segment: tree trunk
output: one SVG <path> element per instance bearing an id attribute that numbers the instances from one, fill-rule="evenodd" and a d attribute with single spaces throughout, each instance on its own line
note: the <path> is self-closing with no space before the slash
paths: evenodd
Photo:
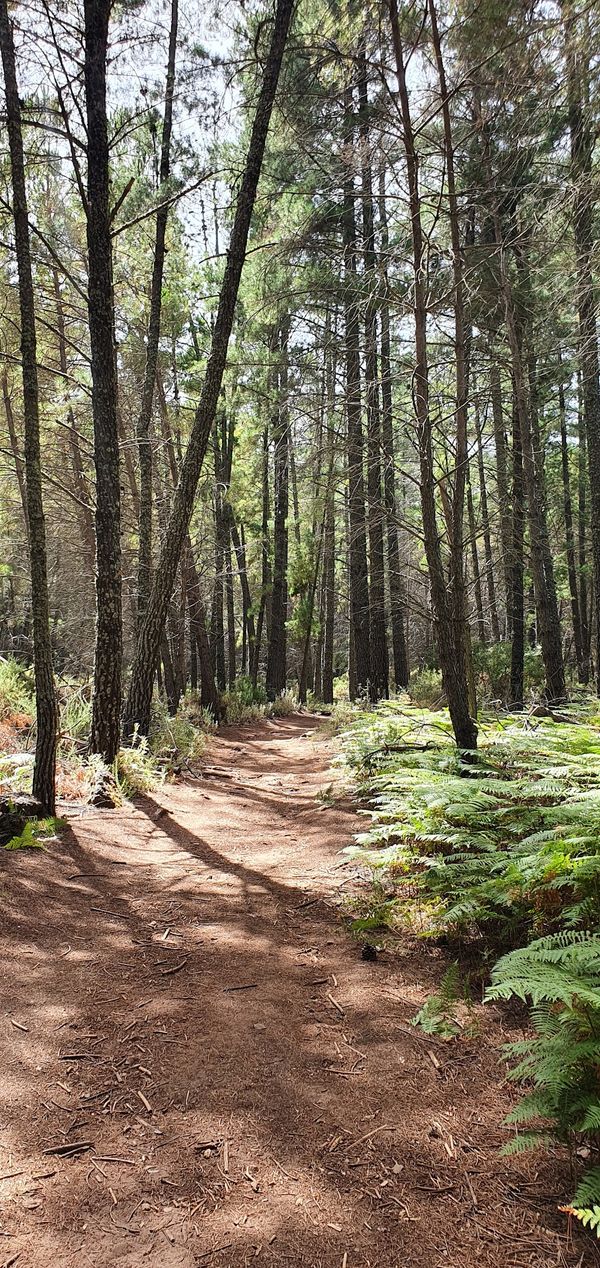
<path id="1" fill-rule="evenodd" d="M 225 518 L 225 588 L 227 619 L 227 675 L 228 686 L 230 690 L 235 687 L 237 650 L 236 649 L 235 608 L 231 540 L 231 536 L 228 522 Z"/>
<path id="2" fill-rule="evenodd" d="M 590 115 L 589 98 L 589 52 L 582 38 L 577 36 L 573 18 L 565 21 L 565 38 L 569 119 L 571 146 L 571 166 L 574 186 L 573 195 L 573 221 L 577 274 L 577 299 L 579 330 L 579 354 L 590 485 L 590 511 L 594 590 L 594 606 L 596 637 L 596 668 L 597 690 L 600 691 L 600 366 L 597 327 L 597 302 L 594 287 L 593 269 L 595 204 L 593 170 L 593 158 L 596 129 Z M 564 2 L 563 11 L 568 14 L 570 6 Z"/>
<path id="3" fill-rule="evenodd" d="M 524 486 L 526 491 L 530 537 L 530 558 L 536 605 L 539 637 L 546 676 L 546 689 L 550 702 L 564 699 L 565 685 L 560 622 L 543 496 L 543 488 L 540 484 L 538 467 L 536 463 L 526 376 L 524 370 L 521 324 L 514 310 L 512 290 L 503 264 L 506 315 L 512 358 L 516 405 L 518 412 L 523 461 Z"/>
<path id="4" fill-rule="evenodd" d="M 178 22 L 178 0 L 171 0 L 171 17 L 159 175 L 157 195 L 160 204 L 156 216 L 155 239 L 146 350 L 146 361 L 139 416 L 136 429 L 139 459 L 139 542 L 137 604 L 138 625 L 144 615 L 150 595 L 152 563 L 152 444 L 150 431 L 154 390 L 156 378 L 161 319 L 162 293 L 168 211 L 165 187 L 170 175 L 170 154 Z"/>
<path id="5" fill-rule="evenodd" d="M 14 418 L 14 414 L 6 369 L 4 369 L 2 375 L 2 383 L 3 399 L 11 450 L 13 456 L 19 489 L 25 529 L 28 545 L 30 544 L 29 533 L 29 525 L 27 505 L 25 462 L 22 456 Z"/>
<path id="6" fill-rule="evenodd" d="M 50 815 L 55 813 L 55 770 L 59 713 L 54 681 L 48 598 L 46 538 L 42 491 L 42 474 L 40 444 L 35 307 L 32 271 L 20 101 L 18 88 L 12 27 L 8 15 L 7 0 L 0 0 L 0 45 L 4 74 L 7 125 L 11 166 L 13 212 L 19 295 L 25 443 L 25 471 L 31 578 L 36 708 L 36 747 L 33 777 L 33 793 Z"/>
<path id="7" fill-rule="evenodd" d="M 476 408 L 475 421 L 480 499 L 486 567 L 486 578 L 488 594 L 492 637 L 493 643 L 498 643 L 500 639 L 500 629 L 496 596 L 493 554 L 492 549 L 484 457 L 481 420 Z"/>
<path id="8" fill-rule="evenodd" d="M 353 642 L 353 694 L 369 696 L 371 678 L 369 592 L 368 576 L 361 406 L 360 355 L 360 338 L 357 276 L 354 183 L 352 166 L 354 151 L 354 118 L 352 90 L 347 88 L 344 95 L 344 126 L 347 149 L 343 199 L 342 221 L 344 256 L 344 308 L 345 326 L 348 501 L 350 618 Z"/>
<path id="9" fill-rule="evenodd" d="M 74 480 L 75 489 L 79 502 L 79 521 L 86 565 L 93 576 L 95 559 L 95 543 L 94 518 L 88 484 L 86 477 L 72 408 L 69 406 L 67 412 L 67 444 Z M 68 363 L 64 313 L 58 269 L 52 268 L 52 275 L 56 312 L 56 320 L 58 339 L 59 364 L 62 376 L 68 375 Z"/>
<path id="10" fill-rule="evenodd" d="M 413 256 L 413 282 L 415 334 L 415 366 L 413 380 L 413 396 L 417 427 L 420 474 L 420 488 L 425 550 L 427 560 L 437 641 L 444 686 L 457 745 L 462 749 L 473 750 L 477 744 L 477 727 L 469 711 L 463 627 L 457 641 L 457 617 L 459 607 L 464 628 L 464 603 L 448 597 L 440 546 L 435 501 L 435 478 L 433 458 L 432 427 L 429 404 L 429 382 L 426 285 L 427 249 L 423 234 L 418 176 L 418 163 L 411 117 L 398 15 L 397 0 L 390 0 L 390 14 L 403 129 L 403 142 L 406 156 Z M 464 489 L 465 470 L 460 468 L 459 455 L 462 449 L 462 436 L 457 436 L 457 481 L 454 496 L 455 511 L 461 512 L 460 485 Z M 454 582 L 462 591 L 462 512 L 460 519 L 460 562 L 455 558 Z M 459 523 L 455 520 L 453 530 L 455 556 L 459 533 Z M 457 412 L 466 404 L 459 393 Z"/>
<path id="11" fill-rule="evenodd" d="M 370 148 L 369 110 L 366 59 L 363 49 L 359 57 L 359 124 L 361 163 L 362 239 L 364 264 L 363 281 L 366 288 L 364 325 L 365 329 L 365 374 L 367 421 L 367 457 L 368 523 L 370 580 L 369 585 L 370 646 L 370 692 L 372 700 L 389 697 L 389 672 L 385 602 L 384 513 L 381 470 L 382 443 L 377 350 L 377 314 L 380 288 L 377 269 Z"/>
<path id="12" fill-rule="evenodd" d="M 558 390 L 561 443 L 561 469 L 563 489 L 563 507 L 568 576 L 571 605 L 576 661 L 579 681 L 583 683 L 583 654 L 577 573 L 575 554 L 575 545 L 569 461 L 569 452 L 567 432 L 564 386 L 560 380 Z"/>
<path id="13" fill-rule="evenodd" d="M 90 748 L 111 764 L 115 759 L 120 741 L 122 634 L 119 439 L 112 269 L 109 166 L 106 90 L 106 69 L 108 29 L 111 0 L 84 0 L 85 28 L 84 68 L 86 101 L 87 145 L 87 201 L 88 297 L 96 483 L 96 578 L 97 620 Z M 150 668 L 150 697 L 160 643 L 158 639 Z"/>
<path id="14" fill-rule="evenodd" d="M 154 670 L 178 563 L 187 534 L 193 509 L 195 494 L 213 423 L 223 376 L 239 285 L 270 119 L 293 6 L 293 0 L 278 0 L 271 41 L 264 72 L 233 224 L 205 378 L 181 472 L 167 531 L 164 539 L 147 609 L 139 630 L 125 715 L 125 731 L 130 736 L 136 723 L 144 735 L 149 727 Z"/>
<path id="15" fill-rule="evenodd" d="M 512 448 L 512 538 L 508 563 L 510 570 L 508 593 L 510 597 L 510 628 L 512 633 L 510 683 L 510 704 L 513 709 L 522 709 L 524 701 L 524 661 L 525 639 L 524 588 L 524 540 L 525 518 L 523 466 L 519 413 L 515 398 L 513 404 Z"/>
<path id="16" fill-rule="evenodd" d="M 483 599 L 477 542 L 477 531 L 471 485 L 469 480 L 467 487 L 467 500 L 469 529 L 475 598 L 477 617 L 478 639 L 481 644 L 486 645 L 486 630 L 483 606 Z"/>
<path id="17" fill-rule="evenodd" d="M 266 618 L 267 634 L 270 626 L 270 613 L 271 575 L 269 531 L 269 428 L 265 425 L 262 441 L 262 508 L 261 531 L 261 595 L 256 630 L 256 640 L 254 652 L 254 656 L 251 660 L 251 675 L 253 686 L 257 685 L 258 672 L 263 628 Z"/>
<path id="18" fill-rule="evenodd" d="M 503 415 L 502 394 L 500 373 L 495 358 L 495 350 L 491 346 L 490 351 L 491 360 L 490 367 L 490 389 L 492 408 L 495 452 L 497 493 L 500 515 L 500 535 L 502 554 L 507 632 L 510 637 L 511 601 L 510 589 L 511 576 L 512 530 L 510 500 L 508 490 L 506 443 Z"/>
<path id="19" fill-rule="evenodd" d="M 454 305 L 455 391 L 455 470 L 452 499 L 452 525 L 450 539 L 450 572 L 448 589 L 456 656 L 464 661 L 465 680 L 475 683 L 471 660 L 470 638 L 466 616 L 464 574 L 464 509 L 466 484 L 468 476 L 468 397 L 470 328 L 467 324 L 463 261 L 458 199 L 456 187 L 454 151 L 449 97 L 434 0 L 428 0 L 428 5 L 434 50 L 439 82 L 444 135 L 444 148 L 446 167 L 448 212 L 452 250 Z M 476 699 L 473 691 L 471 706 L 476 711 Z"/>
<path id="20" fill-rule="evenodd" d="M 271 603 L 271 621 L 267 654 L 266 687 L 268 698 L 272 700 L 285 691 L 287 678 L 287 627 L 288 591 L 287 580 L 290 443 L 287 365 L 290 321 L 287 315 L 283 319 L 275 344 L 275 353 L 278 363 L 276 410 L 272 430 L 274 446 L 273 572 Z"/>
<path id="21" fill-rule="evenodd" d="M 514 399 L 518 413 L 523 462 L 524 489 L 526 494 L 530 540 L 530 558 L 537 613 L 538 629 L 546 678 L 546 693 L 549 701 L 559 701 L 565 696 L 565 684 L 560 621 L 544 500 L 544 488 L 535 451 L 535 440 L 531 414 L 531 403 L 524 337 L 525 320 L 522 311 L 517 306 L 507 263 L 507 246 L 501 224 L 496 189 L 486 141 L 483 153 L 490 199 L 495 241 L 499 264 L 499 278 L 512 364 Z M 519 274 L 526 277 L 523 260 L 519 258 L 521 238 L 517 225 L 513 223 L 513 245 L 516 249 Z"/>
<path id="22" fill-rule="evenodd" d="M 591 634 L 591 625 L 588 610 L 587 522 L 587 495 L 588 477 L 585 423 L 581 383 L 581 372 L 578 376 L 578 560 L 582 654 L 582 683 L 588 685 L 590 674 Z"/>
<path id="23" fill-rule="evenodd" d="M 390 610 L 395 689 L 407 686 L 409 681 L 409 667 L 404 624 L 405 620 L 405 606 L 402 585 L 396 511 L 395 465 L 393 422 L 390 321 L 388 294 L 389 288 L 387 265 L 389 245 L 385 191 L 385 173 L 383 168 L 380 173 L 379 201 L 381 298 L 380 302 L 381 322 L 381 343 L 382 443 L 384 466 L 384 492 L 386 519 L 388 572 L 390 599 Z"/>

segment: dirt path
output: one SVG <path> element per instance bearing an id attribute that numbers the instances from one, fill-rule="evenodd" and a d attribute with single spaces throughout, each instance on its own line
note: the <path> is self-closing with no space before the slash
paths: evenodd
<path id="1" fill-rule="evenodd" d="M 354 871 L 340 852 L 360 823 L 349 806 L 317 798 L 329 781 L 330 747 L 312 733 L 314 721 L 299 717 L 225 733 L 211 745 L 209 772 L 169 786 L 121 811 L 71 813 L 64 838 L 50 853 L 3 855 L 0 1111 L 0 1266 L 176 1268 L 296 1265 L 311 1268 L 460 1268 L 467 1263 L 499 1268 L 599 1262 L 590 1241 L 569 1247 L 552 1197 L 560 1179 L 548 1164 L 498 1159 L 509 1092 L 499 1085 L 498 1050 L 505 1036 L 491 1011 L 483 1040 L 450 1047 L 420 1037 L 407 1023 L 441 973 L 440 953 L 427 947 L 366 963 L 339 921 L 338 907 Z M 47 1151 L 87 1141 L 93 1147 L 71 1157 Z"/>

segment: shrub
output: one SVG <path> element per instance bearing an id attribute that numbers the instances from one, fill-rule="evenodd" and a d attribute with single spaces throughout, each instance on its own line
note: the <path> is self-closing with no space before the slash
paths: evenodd
<path id="1" fill-rule="evenodd" d="M 534 1037 L 506 1046 L 507 1057 L 518 1059 L 509 1076 L 530 1086 L 506 1121 L 514 1127 L 525 1126 L 503 1152 L 519 1152 L 555 1138 L 569 1148 L 571 1156 L 585 1143 L 594 1145 L 600 1125 L 600 937 L 586 933 L 563 933 L 534 942 L 503 957 L 494 968 L 487 1000 L 519 999 L 531 1003 Z M 600 1235 L 600 1168 L 590 1168 L 579 1185 L 571 1206 L 562 1208 Z"/>
<path id="2" fill-rule="evenodd" d="M 272 702 L 267 707 L 267 716 L 277 717 L 282 718 L 290 716 L 298 711 L 298 702 L 292 692 L 288 690 L 282 693 Z"/>
<path id="3" fill-rule="evenodd" d="M 33 674 L 33 670 L 21 664 L 14 657 L 0 658 L 0 721 L 12 721 L 15 715 L 20 721 L 12 724 L 24 726 L 31 725 L 35 715 L 35 694 Z"/>
<path id="4" fill-rule="evenodd" d="M 425 668 L 411 672 L 408 693 L 415 704 L 431 708 L 443 707 L 445 700 L 441 673 L 438 669 Z"/>
<path id="5" fill-rule="evenodd" d="M 473 662 L 478 692 L 484 699 L 509 702 L 510 690 L 511 643 L 501 642 L 487 647 L 481 643 L 475 643 L 472 650 Z M 544 666 L 539 649 L 526 648 L 524 659 L 524 681 L 525 691 L 533 695 L 539 695 L 543 688 L 545 680 Z"/>
<path id="6" fill-rule="evenodd" d="M 147 737 L 141 737 L 129 747 L 120 748 L 114 766 L 114 775 L 119 789 L 124 797 L 130 797 L 138 793 L 152 792 L 164 779 L 164 771 L 159 765 L 154 754 L 150 750 Z"/>
<path id="7" fill-rule="evenodd" d="M 198 720 L 192 721 L 190 703 L 186 700 L 175 716 L 170 716 L 163 700 L 155 699 L 152 708 L 151 723 L 148 741 L 148 749 L 150 754 L 168 769 L 172 769 L 182 761 L 195 759 L 202 755 L 205 744 L 205 738 L 200 728 Z M 196 718 L 202 719 L 202 710 L 196 705 Z"/>
<path id="8" fill-rule="evenodd" d="M 85 687 L 81 687 L 70 692 L 61 709 L 60 727 L 64 742 L 74 741 L 80 743 L 86 741 L 89 734 L 91 723 L 91 702 L 88 697 L 89 693 Z"/>

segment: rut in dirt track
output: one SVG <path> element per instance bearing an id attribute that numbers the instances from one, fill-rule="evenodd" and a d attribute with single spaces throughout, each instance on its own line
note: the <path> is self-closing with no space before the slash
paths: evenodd
<path id="1" fill-rule="evenodd" d="M 330 781 L 331 750 L 306 716 L 221 733 L 199 778 L 181 780 L 116 812 L 69 811 L 69 828 L 49 854 L 4 856 L 2 943 L 4 1051 L 0 1076 L 0 1262 L 23 1268 L 118 1265 L 122 1268 L 301 1264 L 307 1268 L 418 1268 L 574 1263 L 553 1217 L 552 1178 L 497 1159 L 507 1093 L 489 1096 L 498 1076 L 499 1026 L 486 1042 L 453 1055 L 410 1029 L 408 1021 L 442 972 L 438 954 L 428 949 L 366 963 L 339 919 L 338 908 L 355 871 L 340 852 L 361 825 L 351 805 L 318 795 Z"/>

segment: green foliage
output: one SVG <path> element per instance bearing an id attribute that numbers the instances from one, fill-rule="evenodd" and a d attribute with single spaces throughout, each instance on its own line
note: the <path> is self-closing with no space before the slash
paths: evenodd
<path id="1" fill-rule="evenodd" d="M 422 668 L 411 673 L 408 690 L 411 700 L 416 704 L 431 708 L 440 707 L 445 701 L 441 672 L 432 668 Z"/>
<path id="2" fill-rule="evenodd" d="M 463 938 L 493 937 L 496 942 L 511 945 L 521 939 L 566 926 L 575 928 L 593 925 L 600 902 L 600 737 L 593 726 L 546 723 L 484 721 L 478 764 L 463 765 L 455 747 L 447 743 L 445 714 L 410 709 L 396 703 L 358 717 L 343 739 L 344 759 L 372 803 L 372 827 L 358 836 L 354 854 L 395 881 L 397 897 L 419 895 L 425 932 L 449 932 Z"/>
<path id="3" fill-rule="evenodd" d="M 61 709 L 61 734 L 63 738 L 63 746 L 71 741 L 79 743 L 86 741 L 89 734 L 91 723 L 91 702 L 88 691 L 84 688 L 76 688 L 68 694 L 67 698 Z"/>
<path id="4" fill-rule="evenodd" d="M 44 849 L 44 841 L 56 836 L 61 823 L 59 819 L 50 817 L 45 819 L 28 819 L 21 833 L 12 837 L 3 847 L 6 851 L 16 851 L 26 849 Z"/>
<path id="5" fill-rule="evenodd" d="M 485 699 L 506 702 L 510 699 L 511 644 L 507 641 L 488 646 L 481 643 L 474 643 L 472 651 L 473 665 L 479 694 Z M 543 663 L 539 649 L 526 646 L 524 658 L 524 690 L 533 694 L 539 693 L 543 688 L 545 679 Z"/>
<path id="6" fill-rule="evenodd" d="M 0 721 L 12 718 L 16 715 L 31 720 L 35 713 L 33 671 L 19 662 L 14 657 L 10 656 L 6 658 L 0 658 Z"/>
<path id="7" fill-rule="evenodd" d="M 493 969 L 487 1000 L 519 999 L 530 1003 L 534 1036 L 506 1046 L 507 1056 L 516 1061 L 509 1076 L 529 1087 L 506 1122 L 517 1127 L 526 1124 L 530 1130 L 517 1136 L 504 1152 L 536 1146 L 553 1136 L 573 1150 L 600 1131 L 600 1087 L 598 1077 L 600 1065 L 600 936 L 583 931 L 564 932 L 538 940 L 503 957 Z M 600 1168 L 592 1168 L 581 1180 L 571 1208 L 565 1208 L 586 1226 L 598 1231 L 595 1211 L 600 1203 Z"/>
<path id="8" fill-rule="evenodd" d="M 119 790 L 124 797 L 130 797 L 138 793 L 151 792 L 164 780 L 164 770 L 159 764 L 155 755 L 151 752 L 148 739 L 140 736 L 131 746 L 120 749 L 115 760 L 113 773 Z"/>
<path id="9" fill-rule="evenodd" d="M 371 867 L 374 882 L 355 925 L 404 923 L 426 935 L 443 931 L 457 939 L 477 940 L 486 959 L 498 946 L 513 947 L 494 967 L 487 1000 L 520 1000 L 531 1008 L 532 1034 L 507 1048 L 512 1078 L 524 1085 L 524 1094 L 506 1122 L 517 1130 L 505 1152 L 514 1153 L 558 1140 L 574 1153 L 581 1144 L 594 1146 L 600 1132 L 600 739 L 593 703 L 582 701 L 568 705 L 574 723 L 537 719 L 482 718 L 477 763 L 464 764 L 454 745 L 448 742 L 446 716 L 392 702 L 356 716 L 342 739 L 344 761 L 360 789 L 371 801 L 371 827 L 359 835 L 351 853 Z M 413 1021 L 428 1033 L 450 1036 L 457 1034 L 457 968 L 451 965 L 437 993 L 429 999 Z M 585 1175 L 567 1212 L 597 1234 L 600 1214 L 600 1168 L 593 1168 Z"/>
<path id="10" fill-rule="evenodd" d="M 153 705 L 150 730 L 147 748 L 150 755 L 168 771 L 172 770 L 182 762 L 199 758 L 205 748 L 205 735 L 201 725 L 204 720 L 202 711 L 185 700 L 175 716 L 170 716 L 164 701 L 154 700 Z"/>
<path id="11" fill-rule="evenodd" d="M 419 1027 L 426 1034 L 434 1035 L 447 1039 L 453 1038 L 462 1032 L 463 1028 L 458 1018 L 457 1006 L 465 996 L 458 963 L 455 962 L 448 967 L 441 980 L 439 992 L 431 995 L 412 1020 L 412 1024 Z"/>
<path id="12" fill-rule="evenodd" d="M 291 691 L 286 691 L 277 696 L 275 700 L 267 706 L 267 716 L 283 718 L 290 716 L 297 712 L 298 708 L 298 703 L 296 698 Z"/>

